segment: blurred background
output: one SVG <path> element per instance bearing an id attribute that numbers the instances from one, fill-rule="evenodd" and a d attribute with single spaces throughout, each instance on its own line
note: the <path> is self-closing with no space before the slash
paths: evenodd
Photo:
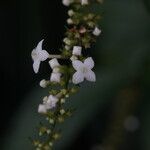
<path id="1" fill-rule="evenodd" d="M 56 143 L 55 150 L 146 150 L 150 150 L 150 58 L 150 0 L 106 0 L 103 5 L 93 7 L 97 13 L 103 14 L 100 23 L 103 32 L 96 44 L 90 49 L 90 54 L 95 60 L 96 64 L 95 71 L 97 75 L 97 83 L 85 83 L 82 85 L 79 93 L 71 97 L 67 105 L 76 109 L 74 115 L 61 126 L 63 133 L 62 139 Z M 53 1 L 49 0 L 2 0 L 0 3 L 0 33 L 1 49 L 0 53 L 1 57 L 0 61 L 1 69 L 0 73 L 1 84 L 0 135 L 0 150 L 31 150 L 33 149 L 28 138 L 29 136 L 33 137 L 37 135 L 36 128 L 39 122 L 44 119 L 37 112 L 37 108 L 43 96 L 47 95 L 47 91 L 41 89 L 38 85 L 40 80 L 44 78 L 49 78 L 50 74 L 49 66 L 45 63 L 42 63 L 39 74 L 35 75 L 32 68 L 31 51 L 41 39 L 45 38 L 44 48 L 50 52 L 55 53 L 62 45 L 62 40 L 64 36 L 67 14 L 67 9 L 61 4 L 61 0 L 57 0 Z"/>

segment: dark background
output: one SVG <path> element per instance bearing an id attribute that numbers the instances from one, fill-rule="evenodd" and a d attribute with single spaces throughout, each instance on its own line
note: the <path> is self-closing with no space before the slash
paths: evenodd
<path id="1" fill-rule="evenodd" d="M 6 127 L 13 113 L 19 106 L 22 101 L 19 99 L 22 99 L 26 93 L 30 91 L 33 86 L 38 82 L 41 77 L 41 74 L 37 76 L 33 73 L 32 67 L 31 52 L 36 45 L 39 40 L 44 38 L 47 40 L 44 44 L 45 48 L 50 47 L 53 51 L 58 49 L 61 45 L 61 40 L 63 36 L 64 30 L 65 18 L 64 20 L 65 14 L 64 8 L 65 9 L 61 3 L 56 1 L 52 2 L 48 1 L 42 2 L 44 1 L 12 1 L 7 0 L 0 2 L 0 14 L 1 22 L 0 27 L 1 49 L 1 74 L 2 87 L 1 92 L 3 99 L 1 99 L 2 108 L 1 117 L 3 121 L 2 126 Z"/>
<path id="2" fill-rule="evenodd" d="M 64 125 L 64 140 L 57 145 L 56 149 L 75 150 L 73 149 L 106 150 L 99 147 L 103 143 L 107 143 L 103 145 L 112 145 L 116 143 L 119 145 L 115 150 L 150 150 L 150 132 L 149 128 L 150 122 L 149 116 L 150 100 L 149 89 L 150 91 L 150 0 L 106 0 L 103 6 L 93 7 L 98 13 L 103 12 L 103 18 L 100 22 L 103 32 L 96 45 L 91 50 L 91 54 L 94 58 L 96 62 L 96 70 L 98 78 L 96 85 L 84 84 L 79 95 L 74 97 L 77 101 L 72 102 L 72 106 L 79 109 L 70 123 Z M 36 110 L 41 98 L 46 93 L 37 87 L 40 80 L 49 76 L 49 71 L 48 67 L 44 62 L 41 66 L 39 75 L 35 75 L 32 68 L 31 51 L 41 39 L 45 38 L 44 47 L 48 51 L 56 52 L 61 46 L 64 35 L 67 16 L 67 9 L 62 5 L 60 0 L 50 1 L 52 0 L 12 0 L 4 0 L 0 2 L 0 36 L 1 46 L 0 61 L 1 69 L 0 73 L 1 85 L 1 103 L 0 115 L 1 121 L 0 125 L 1 149 L 9 150 L 31 149 L 30 142 L 26 139 L 36 133 L 34 129 L 38 122 L 39 117 Z M 117 131 L 108 126 L 117 126 L 116 120 L 123 119 L 129 115 L 135 115 L 140 121 L 140 129 L 133 133 L 127 133 L 123 136 L 117 133 L 122 133 L 119 127 Z M 114 140 L 107 138 L 107 134 L 112 134 L 113 130 Z M 128 107 L 135 98 L 137 102 L 132 104 L 137 108 Z M 124 102 L 118 105 L 118 99 L 119 99 Z M 117 142 L 120 137 L 124 140 L 121 142 Z M 123 103 L 129 100 L 129 104 Z M 124 107 L 117 107 L 123 104 Z M 122 114 L 122 116 L 117 116 L 117 114 Z M 35 101 L 36 98 L 40 100 Z M 45 70 L 47 73 L 43 73 Z"/>

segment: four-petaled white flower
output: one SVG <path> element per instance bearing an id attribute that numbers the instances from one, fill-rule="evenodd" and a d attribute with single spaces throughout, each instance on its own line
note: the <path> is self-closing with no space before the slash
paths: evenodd
<path id="1" fill-rule="evenodd" d="M 38 44 L 36 48 L 34 49 L 33 50 L 31 54 L 32 58 L 34 62 L 33 63 L 33 68 L 35 73 L 38 73 L 41 61 L 45 61 L 49 56 L 48 52 L 46 50 L 42 50 L 42 45 L 44 40 L 41 40 Z"/>
<path id="2" fill-rule="evenodd" d="M 88 0 L 81 0 L 81 4 L 84 5 L 88 5 Z"/>
<path id="3" fill-rule="evenodd" d="M 84 63 L 78 60 L 73 61 L 72 64 L 74 68 L 76 71 L 73 76 L 72 81 L 74 84 L 78 84 L 84 81 L 84 79 L 88 80 L 89 81 L 94 82 L 96 81 L 96 77 L 94 72 L 91 70 L 94 66 L 94 62 L 92 58 L 90 57 L 88 57 L 88 58 L 84 60 Z"/>
<path id="4" fill-rule="evenodd" d="M 93 32 L 93 35 L 98 36 L 100 35 L 102 31 L 97 27 L 96 26 Z"/>

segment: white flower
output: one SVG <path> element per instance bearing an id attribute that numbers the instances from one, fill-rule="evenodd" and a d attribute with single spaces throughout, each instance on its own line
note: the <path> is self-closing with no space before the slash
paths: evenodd
<path id="1" fill-rule="evenodd" d="M 69 6 L 72 2 L 73 4 L 73 0 L 62 0 L 62 2 L 65 6 Z"/>
<path id="2" fill-rule="evenodd" d="M 45 104 L 47 109 L 51 109 L 55 107 L 56 107 L 56 103 L 57 103 L 59 99 L 55 96 L 51 95 L 47 98 L 49 99 L 47 100 L 46 104 Z"/>
<path id="3" fill-rule="evenodd" d="M 73 56 L 69 59 L 72 61 L 74 61 L 78 59 L 75 55 L 71 55 Z"/>
<path id="4" fill-rule="evenodd" d="M 52 72 L 51 75 L 50 80 L 51 82 L 55 82 L 59 83 L 61 80 L 61 73 L 56 73 Z"/>
<path id="5" fill-rule="evenodd" d="M 51 109 L 55 107 L 56 107 L 56 103 L 57 103 L 59 99 L 55 96 L 51 95 L 48 97 L 44 97 L 43 102 L 43 104 L 40 104 L 38 108 L 38 112 L 40 113 L 44 113 L 42 114 L 47 113 L 47 110 Z"/>
<path id="6" fill-rule="evenodd" d="M 42 88 L 46 88 L 47 84 L 47 81 L 44 79 L 39 82 L 41 83 L 39 83 Z"/>
<path id="7" fill-rule="evenodd" d="M 74 45 L 73 50 L 72 54 L 74 55 L 79 56 L 81 55 L 82 47 L 80 46 L 75 46 Z"/>
<path id="8" fill-rule="evenodd" d="M 93 35 L 98 36 L 101 34 L 101 30 L 97 27 L 96 26 L 93 32 Z"/>
<path id="9" fill-rule="evenodd" d="M 74 84 L 78 84 L 84 81 L 84 79 L 88 80 L 89 81 L 94 82 L 96 81 L 96 77 L 94 72 L 91 70 L 94 66 L 94 62 L 92 58 L 90 57 L 88 57 L 88 58 L 84 60 L 84 63 L 78 60 L 73 61 L 72 64 L 74 68 L 76 71 L 73 76 L 72 81 Z"/>
<path id="10" fill-rule="evenodd" d="M 42 50 L 42 45 L 44 40 L 41 40 L 38 44 L 36 48 L 34 49 L 33 50 L 31 54 L 31 56 L 34 62 L 33 64 L 33 68 L 35 73 L 38 73 L 40 64 L 41 61 L 45 61 L 49 56 L 48 52 L 46 50 Z"/>
<path id="11" fill-rule="evenodd" d="M 81 4 L 84 5 L 88 5 L 88 0 L 81 0 Z"/>
<path id="12" fill-rule="evenodd" d="M 49 63 L 50 67 L 53 69 L 60 66 L 60 65 L 57 59 L 55 58 L 54 58 L 50 60 Z"/>
<path id="13" fill-rule="evenodd" d="M 38 108 L 38 112 L 41 113 L 46 113 L 47 111 L 47 109 L 45 105 L 44 104 L 40 104 Z"/>

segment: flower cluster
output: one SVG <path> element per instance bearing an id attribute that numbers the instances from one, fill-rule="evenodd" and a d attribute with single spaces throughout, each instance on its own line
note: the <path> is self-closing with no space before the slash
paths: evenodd
<path id="1" fill-rule="evenodd" d="M 96 82 L 96 76 L 92 69 L 93 69 L 95 64 L 92 57 L 86 57 L 83 52 L 88 48 L 90 48 L 92 43 L 96 41 L 97 36 L 101 35 L 101 30 L 98 26 L 98 21 L 100 18 L 100 16 L 93 13 L 82 11 L 82 8 L 86 6 L 88 10 L 88 5 L 97 2 L 101 2 L 101 0 L 62 0 L 62 3 L 66 6 L 71 6 L 71 10 L 68 10 L 68 14 L 69 18 L 67 20 L 68 28 L 66 32 L 65 36 L 63 40 L 64 45 L 61 50 L 59 55 L 49 54 L 47 51 L 43 49 L 43 45 L 44 39 L 40 41 L 37 45 L 33 50 L 31 54 L 33 61 L 33 69 L 35 73 L 38 73 L 40 68 L 40 63 L 49 59 L 48 62 L 51 72 L 49 79 L 42 79 L 39 84 L 43 88 L 50 88 L 49 94 L 43 98 L 43 103 L 39 104 L 38 111 L 41 114 L 43 114 L 50 125 L 48 127 L 42 124 L 40 125 L 39 132 L 39 136 L 45 136 L 44 140 L 34 140 L 33 143 L 37 150 L 51 150 L 55 141 L 60 138 L 60 132 L 56 131 L 56 127 L 57 123 L 61 123 L 68 117 L 72 115 L 72 109 L 65 109 L 64 105 L 68 97 L 72 94 L 77 93 L 79 86 L 77 86 L 85 80 L 92 82 Z M 64 63 L 60 59 L 65 60 L 69 63 Z"/>

